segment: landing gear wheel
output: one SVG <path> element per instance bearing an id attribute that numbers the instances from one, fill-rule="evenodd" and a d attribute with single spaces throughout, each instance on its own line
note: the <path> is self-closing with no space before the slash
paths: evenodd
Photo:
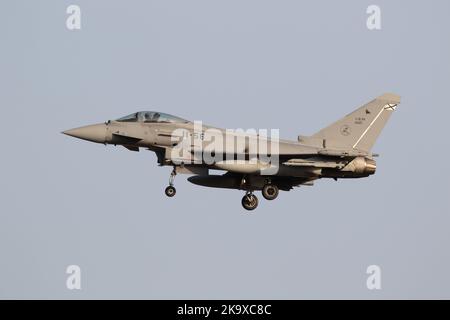
<path id="1" fill-rule="evenodd" d="M 176 192 L 176 190 L 174 186 L 173 185 L 176 174 L 176 169 L 174 166 L 174 168 L 170 175 L 169 180 L 169 186 L 165 188 L 165 193 L 168 197 L 172 197 L 175 196 Z"/>
<path id="2" fill-rule="evenodd" d="M 242 201 L 242 206 L 247 210 L 251 211 L 257 208 L 258 204 L 258 199 L 254 194 L 250 193 L 243 196 L 241 203 Z"/>
<path id="3" fill-rule="evenodd" d="M 265 184 L 262 190 L 262 194 L 264 198 L 268 200 L 272 200 L 276 199 L 279 193 L 279 190 L 277 186 L 275 185 L 269 184 Z"/>
<path id="4" fill-rule="evenodd" d="M 175 187 L 171 186 L 169 186 L 165 189 L 165 193 L 168 197 L 172 197 L 175 196 L 176 192 L 176 191 Z"/>

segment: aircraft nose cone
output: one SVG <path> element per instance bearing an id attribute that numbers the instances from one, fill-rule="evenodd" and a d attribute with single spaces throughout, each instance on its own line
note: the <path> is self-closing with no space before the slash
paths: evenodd
<path id="1" fill-rule="evenodd" d="M 62 133 L 73 137 L 99 143 L 106 143 L 106 124 L 102 123 L 103 124 L 98 124 L 90 125 L 64 131 Z"/>

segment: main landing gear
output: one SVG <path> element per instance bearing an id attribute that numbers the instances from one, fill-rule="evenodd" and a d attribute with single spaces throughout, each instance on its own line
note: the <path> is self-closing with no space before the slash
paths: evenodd
<path id="1" fill-rule="evenodd" d="M 246 189 L 248 190 L 242 199 L 242 206 L 247 210 L 251 211 L 257 208 L 258 204 L 258 198 L 254 195 L 252 190 L 251 190 L 247 189 L 249 186 L 246 186 L 246 181 L 244 176 L 241 183 L 241 189 Z M 270 180 L 267 179 L 262 189 L 262 193 L 263 197 L 267 200 L 273 200 L 277 198 L 279 194 L 279 189 L 276 184 L 272 184 Z"/>
<path id="2" fill-rule="evenodd" d="M 263 197 L 267 200 L 272 200 L 276 199 L 279 193 L 279 188 L 275 185 L 269 183 L 269 184 L 264 185 L 262 192 Z"/>
<path id="3" fill-rule="evenodd" d="M 171 173 L 169 180 L 169 185 L 170 186 L 166 187 L 165 192 L 166 196 L 171 197 L 175 196 L 176 192 L 176 188 L 173 185 L 176 174 L 176 172 L 175 167 Z"/>
<path id="4" fill-rule="evenodd" d="M 242 199 L 242 206 L 247 210 L 251 211 L 257 208 L 258 204 L 258 198 L 250 191 L 246 192 L 246 193 Z"/>

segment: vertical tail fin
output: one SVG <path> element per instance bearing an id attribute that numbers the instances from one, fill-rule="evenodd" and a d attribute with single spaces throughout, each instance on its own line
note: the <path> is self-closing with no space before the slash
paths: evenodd
<path id="1" fill-rule="evenodd" d="M 373 146 L 392 113 L 400 102 L 400 97 L 394 94 L 385 94 L 370 102 L 318 132 L 309 138 L 315 141 L 319 140 L 323 141 L 323 146 L 328 148 L 351 149 L 359 150 L 369 152 Z M 306 144 L 308 139 L 305 139 Z"/>

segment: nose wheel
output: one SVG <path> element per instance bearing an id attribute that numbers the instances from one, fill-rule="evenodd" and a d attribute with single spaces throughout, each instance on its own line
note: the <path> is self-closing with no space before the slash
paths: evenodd
<path id="1" fill-rule="evenodd" d="M 257 208 L 258 204 L 258 198 L 251 192 L 247 192 L 242 199 L 242 205 L 246 210 L 251 211 Z"/>
<path id="2" fill-rule="evenodd" d="M 176 188 L 173 185 L 176 174 L 176 172 L 175 167 L 174 169 L 171 173 L 169 180 L 169 185 L 170 186 L 166 187 L 165 192 L 166 196 L 171 197 L 175 196 L 176 192 Z"/>
<path id="3" fill-rule="evenodd" d="M 166 196 L 171 197 L 175 196 L 176 192 L 176 191 L 175 187 L 171 186 L 167 186 L 169 187 L 166 187 L 165 192 Z"/>

